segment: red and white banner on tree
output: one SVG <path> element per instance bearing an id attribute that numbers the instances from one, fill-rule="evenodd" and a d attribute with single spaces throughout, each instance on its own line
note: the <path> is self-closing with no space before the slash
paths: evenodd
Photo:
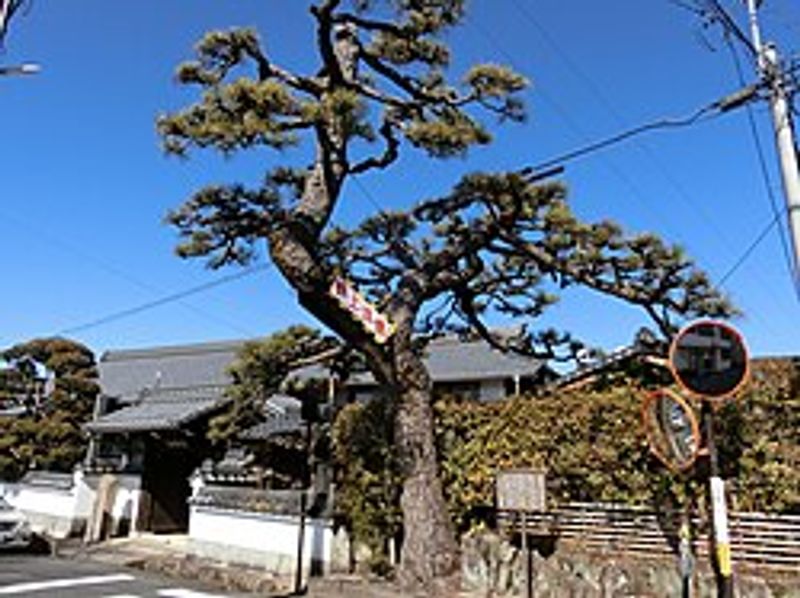
<path id="1" fill-rule="evenodd" d="M 332 284 L 329 292 L 344 308 L 351 312 L 354 316 L 375 339 L 379 343 L 384 343 L 394 332 L 395 326 L 344 279 L 337 277 Z"/>

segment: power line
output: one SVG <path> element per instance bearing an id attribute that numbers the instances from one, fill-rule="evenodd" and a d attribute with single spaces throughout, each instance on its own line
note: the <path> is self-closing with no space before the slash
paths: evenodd
<path id="1" fill-rule="evenodd" d="M 100 259 L 97 255 L 84 251 L 74 244 L 56 235 L 39 225 L 35 225 L 3 209 L 2 214 L 4 218 L 35 233 L 31 238 L 35 238 L 39 243 L 43 240 L 51 245 L 65 250 L 79 258 L 84 262 L 92 265 L 151 294 L 163 294 L 163 290 L 128 273 L 115 264 L 104 259 Z M 201 317 L 241 334 L 249 334 L 252 332 L 231 321 L 186 302 L 180 301 L 179 305 Z"/>
<path id="2" fill-rule="evenodd" d="M 522 16 L 531 24 L 541 37 L 575 76 L 582 81 L 590 92 L 616 121 L 618 126 L 624 126 L 623 118 L 592 78 L 563 50 L 557 41 L 535 17 L 520 0 L 513 0 L 515 5 Z M 676 194 L 678 198 L 682 200 L 687 207 L 696 213 L 702 222 L 711 229 L 726 248 L 731 248 L 732 244 L 730 240 L 721 229 L 714 218 L 703 208 L 703 204 L 693 199 L 673 174 L 668 170 L 660 159 L 644 142 L 633 142 L 657 169 Z M 697 13 L 701 11 L 683 2 L 677 1 L 676 4 Z"/>
<path id="3" fill-rule="evenodd" d="M 679 118 L 664 118 L 629 129 L 605 139 L 593 142 L 561 155 L 523 169 L 524 173 L 548 169 L 601 150 L 653 130 L 688 127 L 693 125 L 707 117 L 715 117 L 753 99 L 757 88 L 753 85 L 730 95 L 704 107 L 685 117 Z M 572 62 L 526 9 L 518 1 L 513 0 L 519 11 L 542 35 L 547 42 L 570 68 L 582 78 L 615 118 L 620 119 L 608 102 L 595 88 L 594 84 Z M 486 39 L 491 42 L 510 64 L 514 65 L 515 61 L 488 33 L 473 23 Z M 681 197 L 705 220 L 710 223 L 710 219 L 687 197 Z M 679 188 L 672 180 L 673 187 Z"/>
<path id="4" fill-rule="evenodd" d="M 622 119 L 596 85 L 570 58 L 546 30 L 523 5 L 519 0 L 513 0 L 522 16 L 530 22 L 550 48 L 578 78 L 582 80 L 599 101 L 621 125 Z M 702 208 L 697 202 L 692 200 L 684 189 L 656 158 L 645 144 L 635 143 L 656 165 L 663 175 L 690 209 L 696 212 L 703 222 L 716 233 L 717 237 L 724 242 L 724 246 L 732 253 L 735 251 L 733 244 L 716 223 Z M 755 94 L 758 88 L 752 87 L 747 90 L 743 90 L 744 94 L 738 92 L 720 102 L 718 107 L 724 112 L 749 101 L 741 101 L 750 93 Z M 515 58 L 505 51 L 493 37 L 476 23 L 472 24 L 505 58 L 512 66 L 516 62 Z M 698 2 L 691 0 L 673 2 L 702 16 L 706 16 L 706 9 L 697 9 Z M 627 175 L 613 167 L 612 163 L 607 161 L 607 165 L 625 182 L 632 187 L 632 183 Z M 558 112 L 573 129 L 578 130 L 571 118 L 556 106 Z M 611 138 L 596 144 L 602 146 L 609 145 L 617 140 Z M 582 154 L 595 150 L 588 146 L 575 152 Z M 641 205 L 650 208 L 650 204 L 638 199 Z M 733 272 L 728 272 L 721 280 L 727 280 Z M 536 167 L 541 168 L 551 162 L 547 161 Z M 545 100 L 549 100 L 546 95 L 540 90 Z M 635 131 L 629 131 L 631 135 L 639 133 Z M 760 272 L 754 273 L 760 276 Z"/>
<path id="5" fill-rule="evenodd" d="M 748 51 L 752 59 L 757 59 L 758 55 L 758 50 L 750 39 L 741 29 L 730 15 L 720 4 L 717 0 L 706 0 L 706 4 L 710 7 L 712 11 L 716 16 L 715 20 L 719 22 L 728 33 L 736 38 Z"/>
<path id="6" fill-rule="evenodd" d="M 534 17 L 520 0 L 512 0 L 521 15 L 531 23 L 551 49 L 555 52 L 576 76 L 580 78 L 615 118 L 620 121 L 619 116 L 591 79 L 574 63 L 547 31 Z M 674 1 L 674 3 L 697 14 L 706 19 L 710 18 L 723 24 L 726 31 L 725 41 L 732 47 L 729 36 L 733 35 L 745 44 L 751 52 L 755 52 L 755 47 L 716 0 L 706 0 L 707 7 L 703 7 L 697 2 Z M 732 95 L 722 101 L 719 106 L 723 112 L 746 103 L 749 116 L 752 122 L 752 110 L 750 103 L 757 92 L 758 86 L 747 87 L 739 65 L 737 64 L 739 72 L 739 81 L 742 91 Z M 695 202 L 691 202 L 684 192 L 679 195 L 711 226 L 720 238 L 729 246 L 728 240 L 710 218 L 699 207 Z M 773 206 L 773 214 L 778 213 L 772 189 L 767 181 L 767 186 Z M 785 255 L 788 255 L 783 228 L 779 227 Z M 766 176 L 766 167 L 762 152 L 761 156 L 762 170 Z M 682 191 L 670 177 L 667 177 L 677 191 Z M 652 161 L 656 162 L 655 157 L 648 154 Z M 649 148 L 637 143 L 644 150 Z M 709 16 L 709 7 L 714 14 Z M 662 174 L 668 175 L 662 168 Z"/>
<path id="7" fill-rule="evenodd" d="M 272 264 L 268 263 L 254 266 L 203 284 L 170 294 L 155 300 L 144 303 L 133 307 L 118 311 L 82 324 L 63 329 L 56 335 L 68 335 L 87 330 L 144 312 L 182 299 L 241 279 L 258 272 L 264 271 L 270 268 Z"/>
<path id="8" fill-rule="evenodd" d="M 372 194 L 365 186 L 358 177 L 354 177 L 355 184 L 359 188 L 362 193 L 378 212 L 382 212 L 384 208 L 379 205 L 379 204 Z"/>
<path id="9" fill-rule="evenodd" d="M 800 300 L 800 272 L 797 260 L 798 244 L 798 227 L 792 210 L 800 201 L 797 174 L 797 149 L 794 143 L 791 118 L 791 103 L 790 92 L 784 87 L 783 74 L 776 49 L 763 44 L 757 15 L 760 2 L 751 0 L 747 5 L 752 38 L 752 44 L 745 43 L 746 47 L 755 53 L 757 61 L 756 69 L 761 78 L 762 86 L 770 88 L 770 101 L 777 146 L 787 203 L 786 217 L 790 230 L 794 234 L 793 243 L 794 253 L 790 256 L 782 225 L 779 228 L 781 243 L 795 294 Z M 752 113 L 748 110 L 748 115 L 751 134 L 755 142 L 762 174 L 774 216 L 779 219 L 780 213 L 773 193 L 765 158 Z M 733 57 L 739 79 L 743 79 L 742 71 L 738 56 L 730 37 L 739 39 L 739 35 L 726 25 L 726 41 Z M 707 0 L 715 4 L 717 0 Z"/>
<path id="10" fill-rule="evenodd" d="M 576 159 L 620 143 L 628 139 L 653 130 L 687 127 L 696 124 L 704 117 L 716 116 L 722 112 L 713 113 L 719 110 L 719 101 L 704 107 L 685 117 L 679 118 L 664 118 L 632 128 L 607 138 L 578 148 L 532 166 L 526 167 L 523 171 L 536 172 L 567 163 Z"/>
<path id="11" fill-rule="evenodd" d="M 25 0 L 0 0 L 0 48 L 1 48 L 8 30 L 9 22 L 20 7 L 24 4 Z"/>
<path id="12" fill-rule="evenodd" d="M 719 23 L 728 34 L 737 38 L 748 50 L 753 60 L 757 59 L 758 52 L 755 46 L 730 15 L 717 0 L 671 0 L 673 4 L 694 13 L 705 20 L 706 23 Z"/>
<path id="13" fill-rule="evenodd" d="M 580 138 L 588 139 L 588 135 L 574 120 L 566 110 L 561 107 L 557 101 L 553 98 L 543 89 L 539 88 L 537 92 L 543 99 Z M 503 48 L 492 34 L 473 20 L 471 20 L 466 23 L 472 25 L 477 32 L 497 51 L 501 54 L 506 61 L 516 70 L 520 72 L 525 72 L 517 64 L 517 60 L 507 51 Z M 605 161 L 606 166 L 625 184 L 628 186 L 636 197 L 639 191 L 626 173 L 618 168 L 611 161 Z M 653 209 L 651 205 L 645 202 L 637 196 L 639 203 L 651 210 Z"/>

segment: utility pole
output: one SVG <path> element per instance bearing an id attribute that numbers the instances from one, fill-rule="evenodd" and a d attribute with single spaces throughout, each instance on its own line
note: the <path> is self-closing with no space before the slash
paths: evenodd
<path id="1" fill-rule="evenodd" d="M 800 285 L 800 171 L 794 134 L 785 76 L 780 63 L 780 58 L 776 48 L 772 44 L 763 44 L 758 19 L 758 9 L 764 0 L 745 0 L 747 4 L 752 45 L 757 54 L 757 62 L 760 78 L 769 87 L 771 112 L 777 151 L 779 156 L 783 186 L 787 208 L 787 215 L 793 247 L 793 273 L 795 286 Z"/>

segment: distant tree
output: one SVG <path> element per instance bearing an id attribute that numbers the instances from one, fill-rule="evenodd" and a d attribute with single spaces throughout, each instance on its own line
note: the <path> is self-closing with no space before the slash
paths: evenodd
<path id="1" fill-rule="evenodd" d="M 98 391 L 96 366 L 93 353 L 80 343 L 62 338 L 34 339 L 14 346 L 0 353 L 0 358 L 6 365 L 0 372 L 0 399 L 5 410 L 10 410 L 15 414 L 0 418 L 0 476 L 6 479 L 19 477 L 31 468 L 61 471 L 70 471 L 84 456 L 86 440 L 80 426 L 90 419 Z"/>
<path id="2" fill-rule="evenodd" d="M 517 335 L 500 337 L 491 332 L 485 316 L 503 314 L 522 324 L 538 317 L 567 287 L 582 286 L 641 307 L 667 335 L 681 317 L 730 314 L 731 307 L 679 248 L 669 246 L 654 235 L 626 235 L 614 222 L 583 223 L 570 210 L 560 184 L 534 184 L 525 172 L 475 173 L 467 175 L 446 196 L 418 201 L 404 211 L 381 211 L 349 231 L 330 222 L 348 180 L 362 174 L 381 171 L 393 165 L 406 145 L 437 159 L 463 155 L 472 146 L 489 144 L 492 135 L 478 119 L 481 112 L 514 123 L 525 115 L 519 95 L 527 80 L 506 67 L 486 63 L 471 67 L 456 86 L 445 77 L 451 55 L 442 35 L 464 18 L 464 0 L 319 0 L 309 3 L 317 34 L 309 46 L 319 61 L 312 73 L 289 72 L 267 54 L 254 31 L 247 29 L 209 32 L 196 46 L 196 60 L 181 65 L 176 73 L 180 82 L 201 89 L 197 103 L 157 121 L 166 151 L 183 156 L 192 148 L 210 148 L 226 154 L 258 148 L 310 150 L 306 160 L 294 160 L 279 152 L 286 162 L 271 165 L 261 186 L 215 185 L 202 189 L 168 217 L 185 238 L 177 249 L 181 257 L 205 256 L 211 267 L 248 263 L 261 240 L 286 281 L 297 291 L 299 303 L 348 344 L 363 353 L 369 368 L 394 402 L 396 449 L 403 475 L 401 579 L 409 585 L 434 590 L 448 587 L 460 570 L 457 545 L 444 499 L 436 462 L 431 401 L 432 381 L 422 359 L 419 333 L 470 329 L 497 347 L 545 357 L 571 357 L 579 347 L 568 333 L 520 328 Z M 347 277 L 390 318 L 396 329 L 387 342 L 380 342 L 328 292 L 336 277 Z"/>

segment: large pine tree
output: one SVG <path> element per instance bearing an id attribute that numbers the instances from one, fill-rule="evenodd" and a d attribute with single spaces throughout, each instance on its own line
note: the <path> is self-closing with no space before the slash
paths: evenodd
<path id="1" fill-rule="evenodd" d="M 403 465 L 402 505 L 404 532 L 400 577 L 411 586 L 446 589 L 459 573 L 458 550 L 438 475 L 432 429 L 431 379 L 420 354 L 418 330 L 470 329 L 499 347 L 545 356 L 568 354 L 576 348 L 569 335 L 521 327 L 518 335 L 498 337 L 486 326 L 485 315 L 503 313 L 522 323 L 538 317 L 565 287 L 584 286 L 641 307 L 667 335 L 676 317 L 727 314 L 731 308 L 679 249 L 669 246 L 653 235 L 626 235 L 614 222 L 583 223 L 570 211 L 561 184 L 535 184 L 522 172 L 469 173 L 446 196 L 410 202 L 407 211 L 378 212 L 350 231 L 332 225 L 331 218 L 347 181 L 361 174 L 389 169 L 403 150 L 416 148 L 436 160 L 463 155 L 470 147 L 490 143 L 491 135 L 479 119 L 481 114 L 519 122 L 525 115 L 518 95 L 527 81 L 509 68 L 491 64 L 473 65 L 458 83 L 448 81 L 447 69 L 451 56 L 442 34 L 463 20 L 464 0 L 318 0 L 308 3 L 317 34 L 308 42 L 319 63 L 311 73 L 290 72 L 267 54 L 254 31 L 247 29 L 209 32 L 196 46 L 196 59 L 178 67 L 179 82 L 200 88 L 198 102 L 158 120 L 158 128 L 168 152 L 184 156 L 190 148 L 210 148 L 226 154 L 264 146 L 278 150 L 292 145 L 309 150 L 307 162 L 281 163 L 281 152 L 265 164 L 265 183 L 255 189 L 236 184 L 204 187 L 168 217 L 185 238 L 177 250 L 182 257 L 204 256 L 212 267 L 249 262 L 257 243 L 265 241 L 272 259 L 305 308 L 348 344 L 362 351 L 373 374 L 388 390 L 394 404 L 397 449 Z M 385 312 L 396 327 L 388 342 L 379 342 L 328 292 L 334 279 L 346 276 Z"/>

